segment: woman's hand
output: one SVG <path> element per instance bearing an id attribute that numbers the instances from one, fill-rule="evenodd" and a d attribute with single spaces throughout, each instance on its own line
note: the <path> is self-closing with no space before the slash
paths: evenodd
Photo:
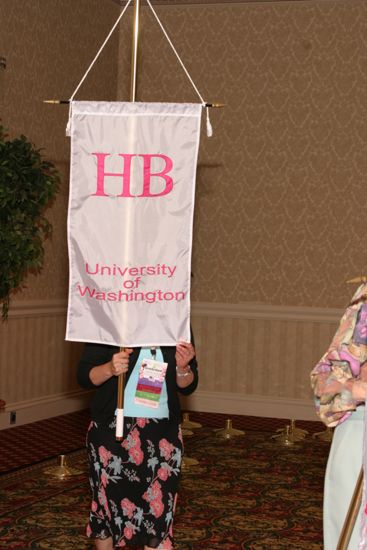
<path id="1" fill-rule="evenodd" d="M 180 388 L 184 388 L 190 385 L 193 381 L 194 375 L 189 365 L 189 363 L 195 355 L 195 351 L 193 346 L 191 343 L 183 342 L 179 342 L 176 347 L 176 352 L 175 356 L 176 360 L 176 383 Z"/>
<path id="2" fill-rule="evenodd" d="M 125 348 L 124 351 L 119 352 L 114 354 L 110 362 L 110 367 L 111 375 L 118 376 L 122 374 L 127 372 L 129 363 L 129 355 L 134 351 L 130 348 Z"/>
<path id="3" fill-rule="evenodd" d="M 129 360 L 129 355 L 134 351 L 130 348 L 126 348 L 124 351 L 114 354 L 111 360 L 104 364 L 95 367 L 90 370 L 89 375 L 90 379 L 95 386 L 99 386 L 111 378 L 127 372 L 128 368 Z"/>
<path id="4" fill-rule="evenodd" d="M 181 369 L 183 370 L 187 367 L 189 363 L 195 356 L 195 352 L 194 348 L 192 344 L 187 342 L 179 342 L 176 346 L 176 354 L 175 356 L 176 360 L 176 364 L 179 370 Z"/>

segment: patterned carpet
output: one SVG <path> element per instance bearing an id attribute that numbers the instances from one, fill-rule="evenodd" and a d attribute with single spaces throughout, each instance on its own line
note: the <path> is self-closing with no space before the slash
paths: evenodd
<path id="1" fill-rule="evenodd" d="M 322 497 L 324 472 L 329 445 L 308 437 L 296 448 L 289 449 L 280 446 L 270 439 L 270 432 L 248 430 L 245 435 L 228 441 L 218 438 L 210 427 L 206 426 L 185 439 L 187 455 L 198 459 L 199 464 L 184 471 L 175 525 L 176 550 L 290 550 L 314 550 L 322 548 Z M 83 470 L 82 474 L 61 482 L 45 476 L 42 469 L 52 461 L 5 474 L 0 477 L 0 547 L 8 550 L 43 549 L 53 550 L 92 549 L 93 545 L 83 535 L 89 506 L 89 488 L 87 480 L 85 450 L 80 450 L 69 454 L 68 463 Z M 234 427 L 241 427 L 238 422 L 234 422 Z"/>
<path id="2" fill-rule="evenodd" d="M 89 420 L 89 411 L 84 410 L 17 427 L 8 428 L 1 431 L 0 474 L 18 469 L 63 454 L 67 454 L 84 446 L 86 430 Z"/>
<path id="3" fill-rule="evenodd" d="M 86 431 L 90 419 L 88 410 L 84 410 L 25 425 L 1 430 L 0 474 L 16 470 L 62 454 L 66 454 L 84 447 Z M 279 428 L 283 428 L 288 421 L 284 419 L 265 418 L 251 416 L 231 415 L 234 427 L 244 430 L 252 430 L 274 432 Z M 224 426 L 227 415 L 216 413 L 209 413 L 191 412 L 189 418 L 208 427 L 219 428 Z M 319 421 L 312 422 L 298 421 L 296 425 L 312 433 L 323 430 L 323 426 Z"/>

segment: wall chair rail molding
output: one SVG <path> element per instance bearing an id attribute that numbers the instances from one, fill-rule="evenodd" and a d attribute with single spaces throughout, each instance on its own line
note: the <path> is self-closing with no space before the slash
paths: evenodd
<path id="1" fill-rule="evenodd" d="M 288 306 L 281 306 L 252 303 L 249 302 L 236 304 L 218 303 L 194 302 L 192 305 L 192 315 L 200 317 L 213 317 L 232 318 L 259 319 L 297 321 L 308 321 L 324 323 L 337 323 L 345 311 L 344 310 L 336 308 L 327 308 Z"/>
<path id="2" fill-rule="evenodd" d="M 81 351 L 81 344 L 65 342 L 66 300 L 51 300 L 17 301 L 13 300 L 11 306 L 7 322 L 0 325 L 0 355 L 1 397 L 6 403 L 5 412 L 0 412 L 0 428 L 9 427 L 9 411 L 17 411 L 17 420 L 16 425 L 23 424 L 88 407 L 88 401 L 76 382 L 76 367 Z"/>
<path id="3" fill-rule="evenodd" d="M 200 369 L 200 383 L 198 391 L 184 402 L 188 409 L 206 412 L 219 411 L 225 413 L 316 420 L 309 380 L 311 370 L 329 346 L 343 312 L 338 309 L 268 305 L 252 303 L 238 304 L 193 302 L 191 315 Z M 65 342 L 66 300 L 13 301 L 9 313 L 8 323 L 0 328 L 1 341 L 5 343 L 0 348 L 0 365 L 6 365 L 2 373 L 1 397 L 7 404 L 5 412 L 0 412 L 0 428 L 9 427 L 9 410 L 17 410 L 17 425 L 81 409 L 87 406 L 88 395 L 77 387 L 75 374 L 82 344 Z"/>
<path id="4" fill-rule="evenodd" d="M 9 311 L 9 319 L 29 317 L 50 316 L 66 316 L 67 301 L 56 298 L 55 300 L 45 300 L 23 301 L 15 301 L 13 302 Z"/>
<path id="5" fill-rule="evenodd" d="M 310 385 L 310 371 L 327 349 L 334 334 L 343 311 L 336 309 L 328 309 L 304 307 L 276 306 L 246 303 L 242 304 L 194 303 L 192 307 L 192 322 L 199 361 L 200 379 L 198 391 L 185 401 L 186 408 L 190 410 L 282 418 L 292 418 L 307 420 L 317 420 Z"/>
<path id="6" fill-rule="evenodd" d="M 291 306 L 280 306 L 263 304 L 251 303 L 250 302 L 237 304 L 225 303 L 193 302 L 191 307 L 192 315 L 196 317 L 246 318 L 251 319 L 286 320 L 319 322 L 322 323 L 337 323 L 343 314 L 345 310 L 337 308 L 326 308 Z M 67 308 L 67 301 L 63 299 L 51 299 L 49 300 L 14 301 L 9 312 L 9 318 L 29 316 L 50 315 L 62 315 L 66 316 Z"/>

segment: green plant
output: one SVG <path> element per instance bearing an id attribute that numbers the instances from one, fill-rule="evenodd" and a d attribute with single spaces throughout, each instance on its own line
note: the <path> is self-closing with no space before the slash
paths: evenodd
<path id="1" fill-rule="evenodd" d="M 19 138 L 8 140 L 3 127 L 0 124 L 0 300 L 3 320 L 7 319 L 11 294 L 15 290 L 22 287 L 24 279 L 29 271 L 39 272 L 43 264 L 44 253 L 43 242 L 50 235 L 52 228 L 50 223 L 44 216 L 45 208 L 56 194 L 60 181 L 59 175 L 53 164 L 42 159 L 40 152 L 23 135 Z"/>

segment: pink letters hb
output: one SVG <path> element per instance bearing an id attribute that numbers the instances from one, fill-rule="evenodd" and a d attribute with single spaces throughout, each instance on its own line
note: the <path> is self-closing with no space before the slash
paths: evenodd
<path id="1" fill-rule="evenodd" d="M 133 197 L 130 186 L 131 182 L 130 180 L 132 160 L 135 156 L 143 158 L 143 186 L 142 193 L 137 197 L 158 197 L 166 195 L 172 191 L 173 187 L 173 179 L 167 174 L 172 170 L 173 166 L 172 159 L 165 155 L 159 154 L 144 154 L 140 155 L 130 154 L 119 154 L 123 159 L 123 172 L 119 173 L 105 172 L 105 158 L 111 156 L 109 153 L 92 153 L 97 159 L 97 179 L 96 192 L 91 196 L 101 196 L 105 197 L 110 196 L 105 191 L 105 176 L 122 177 L 122 193 L 116 196 L 121 197 Z M 153 176 L 165 179 L 165 188 L 160 193 L 152 193 L 150 188 L 151 184 L 151 179 Z M 161 172 L 151 173 L 151 162 L 152 158 L 161 158 L 166 163 L 164 168 Z"/>

